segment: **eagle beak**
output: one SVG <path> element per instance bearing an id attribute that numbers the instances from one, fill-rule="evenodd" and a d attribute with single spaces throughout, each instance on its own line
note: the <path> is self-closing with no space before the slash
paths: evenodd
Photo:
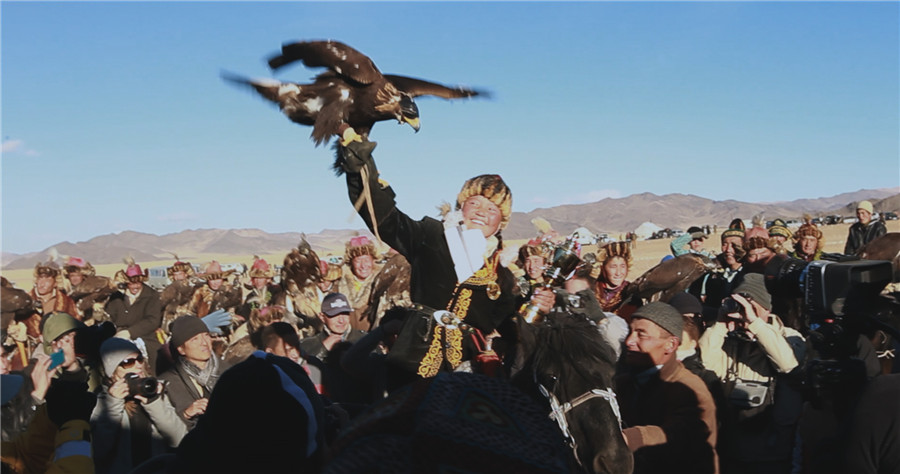
<path id="1" fill-rule="evenodd" d="M 404 117 L 404 121 L 405 121 L 416 131 L 414 132 L 418 132 L 420 127 L 420 121 L 418 117 L 412 118 L 408 118 Z"/>

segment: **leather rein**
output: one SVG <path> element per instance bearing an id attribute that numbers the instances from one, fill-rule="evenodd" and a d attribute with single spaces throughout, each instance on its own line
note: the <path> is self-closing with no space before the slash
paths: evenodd
<path id="1" fill-rule="evenodd" d="M 551 410 L 549 417 L 557 423 L 567 443 L 572 450 L 576 461 L 580 466 L 584 466 L 582 462 L 579 458 L 577 451 L 577 442 L 569 430 L 569 424 L 565 415 L 576 407 L 586 402 L 595 398 L 601 398 L 607 401 L 616 417 L 619 424 L 620 432 L 622 429 L 622 420 L 619 407 L 615 393 L 612 388 L 602 389 L 592 389 L 576 397 L 570 401 L 561 403 L 554 393 L 548 390 L 541 384 L 535 380 L 542 395 L 548 400 Z"/>

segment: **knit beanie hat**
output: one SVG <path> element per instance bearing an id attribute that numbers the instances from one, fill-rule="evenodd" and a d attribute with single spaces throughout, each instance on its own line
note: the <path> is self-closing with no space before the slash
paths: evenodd
<path id="1" fill-rule="evenodd" d="M 768 311 L 772 308 L 771 295 L 765 287 L 763 275 L 758 273 L 749 273 L 744 276 L 743 280 L 732 292 L 733 294 L 738 293 L 746 293 L 755 301 Z"/>
<path id="2" fill-rule="evenodd" d="M 178 348 L 196 335 L 209 332 L 209 330 L 203 321 L 195 315 L 184 315 L 174 320 L 171 325 L 171 338 L 170 342 L 173 349 Z"/>
<path id="3" fill-rule="evenodd" d="M 667 303 L 656 301 L 640 307 L 632 315 L 632 319 L 639 318 L 650 320 L 674 336 L 681 338 L 683 327 L 683 316 L 676 308 Z"/>
<path id="4" fill-rule="evenodd" d="M 863 200 L 865 201 L 860 201 L 858 205 L 857 206 L 857 210 L 862 209 L 868 211 L 870 214 L 874 213 L 874 209 L 872 203 L 869 201 Z"/>
<path id="5" fill-rule="evenodd" d="M 111 377 L 118 365 L 130 355 L 136 353 L 141 354 L 140 350 L 132 341 L 116 337 L 112 337 L 104 341 L 100 347 L 100 357 L 105 374 L 109 377 Z"/>
<path id="6" fill-rule="evenodd" d="M 510 220 L 512 201 L 512 196 L 509 188 L 499 175 L 489 175 L 487 174 L 474 177 L 467 180 L 457 197 L 457 201 L 456 210 L 461 209 L 464 202 L 469 198 L 473 196 L 479 195 L 483 196 L 496 205 L 500 210 L 502 217 L 499 230 L 504 230 Z"/>
<path id="7" fill-rule="evenodd" d="M 669 299 L 668 304 L 674 307 L 680 314 L 701 314 L 704 312 L 701 304 L 697 297 L 690 293 L 684 292 L 677 293 Z"/>

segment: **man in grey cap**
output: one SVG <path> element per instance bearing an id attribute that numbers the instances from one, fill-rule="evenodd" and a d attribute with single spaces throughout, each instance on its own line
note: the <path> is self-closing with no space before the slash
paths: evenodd
<path id="1" fill-rule="evenodd" d="M 635 473 L 670 472 L 718 473 L 718 461 L 716 451 L 717 427 L 715 405 L 708 389 L 701 379 L 686 369 L 676 356 L 682 334 L 683 316 L 670 304 L 659 302 L 653 302 L 639 308 L 631 315 L 630 332 L 625 341 L 626 351 L 623 355 L 626 369 L 616 377 L 616 391 L 621 409 L 622 419 L 626 427 L 623 431 L 627 443 L 634 455 Z"/>
<path id="2" fill-rule="evenodd" d="M 317 358 L 323 362 L 334 345 L 340 342 L 356 342 L 366 334 L 364 331 L 352 328 L 350 322 L 350 315 L 353 310 L 347 297 L 341 293 L 330 293 L 324 297 L 318 317 L 324 324 L 323 330 L 318 334 L 300 340 L 300 347 L 303 353 Z"/>
<path id="3" fill-rule="evenodd" d="M 728 453 L 722 457 L 736 464 L 730 468 L 738 467 L 744 472 L 769 472 L 789 470 L 795 425 L 800 413 L 800 398 L 779 375 L 788 373 L 798 367 L 805 357 L 805 342 L 799 332 L 784 325 L 777 315 L 770 313 L 772 306 L 771 296 L 765 287 L 763 275 L 749 272 L 722 305 L 718 321 L 706 330 L 700 338 L 699 345 L 703 365 L 714 372 L 723 382 L 728 411 L 724 419 L 719 445 L 720 451 Z M 778 410 L 773 409 L 776 397 L 780 400 Z"/>

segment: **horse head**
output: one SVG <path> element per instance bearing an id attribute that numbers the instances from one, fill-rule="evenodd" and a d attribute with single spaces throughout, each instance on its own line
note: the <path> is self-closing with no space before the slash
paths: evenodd
<path id="1" fill-rule="evenodd" d="M 525 362 L 513 376 L 515 382 L 529 393 L 543 393 L 542 401 L 548 405 L 548 411 L 557 422 L 571 445 L 575 462 L 586 472 L 629 473 L 633 470 L 633 458 L 622 436 L 618 413 L 618 406 L 611 391 L 616 359 L 615 352 L 602 337 L 593 322 L 581 316 L 551 313 L 542 324 L 534 325 L 519 321 L 519 358 Z"/>

